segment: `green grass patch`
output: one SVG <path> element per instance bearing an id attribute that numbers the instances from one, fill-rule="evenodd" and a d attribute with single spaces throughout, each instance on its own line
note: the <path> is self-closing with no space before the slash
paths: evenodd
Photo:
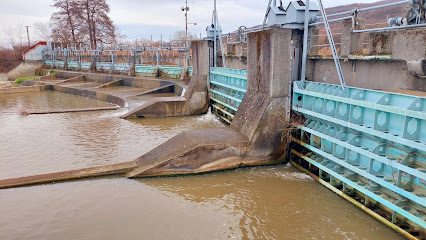
<path id="1" fill-rule="evenodd" d="M 22 76 L 24 77 L 20 77 L 16 78 L 14 83 L 17 85 L 21 85 L 24 81 L 29 80 L 35 79 L 41 77 L 39 76 Z M 12 85 L 14 85 L 13 82 Z"/>

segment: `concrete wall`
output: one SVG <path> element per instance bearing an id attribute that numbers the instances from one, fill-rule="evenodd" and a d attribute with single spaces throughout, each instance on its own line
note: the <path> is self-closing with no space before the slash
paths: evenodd
<path id="1" fill-rule="evenodd" d="M 340 51 L 341 65 L 347 86 L 364 88 L 388 90 L 403 89 L 421 91 L 426 91 L 426 28 L 401 29 L 399 30 L 365 33 L 354 33 L 352 27 L 352 21 L 348 20 L 343 23 Z M 309 80 L 320 82 L 325 82 L 335 84 L 340 84 L 334 63 L 331 56 L 317 56 L 315 51 L 311 51 L 307 65 L 307 76 Z M 363 19 L 356 19 L 355 29 L 362 29 L 365 22 Z M 367 37 L 367 44 L 366 49 L 362 50 L 365 37 Z M 310 44 L 317 44 L 315 41 Z M 313 32 L 319 32 L 314 29 Z"/>
<path id="2" fill-rule="evenodd" d="M 229 68 L 234 69 L 238 69 L 247 70 L 247 56 L 240 56 L 230 55 L 226 55 L 225 57 L 226 67 Z M 222 56 L 218 56 L 218 66 L 221 67 L 222 67 Z"/>
<path id="3" fill-rule="evenodd" d="M 404 89 L 422 91 L 426 91 L 426 79 L 414 76 L 408 72 L 407 62 L 402 60 L 350 60 L 341 62 L 342 69 L 346 84 L 349 86 L 372 89 L 390 90 L 399 89 Z M 314 81 L 335 84 L 340 84 L 335 65 L 333 59 L 316 59 L 312 58 L 308 60 L 307 69 L 307 78 Z"/>
<path id="4" fill-rule="evenodd" d="M 7 73 L 0 73 L 0 81 L 6 81 L 9 79 L 13 80 L 18 77 L 23 76 L 35 75 L 35 73 L 36 69 L 41 67 L 44 63 L 41 61 L 25 61 L 27 62 L 23 62 L 15 68 Z"/>
<path id="5" fill-rule="evenodd" d="M 226 68 L 247 70 L 247 43 L 231 43 L 229 44 L 224 44 L 224 51 L 226 66 Z M 218 48 L 218 54 L 217 58 L 219 67 L 222 67 L 222 54 L 220 51 L 220 45 Z"/>
<path id="6" fill-rule="evenodd" d="M 209 67 L 213 65 L 212 62 L 211 55 L 209 51 L 213 47 L 213 43 L 206 40 L 197 40 L 191 42 L 192 57 L 193 65 L 193 75 L 205 75 L 207 76 L 209 72 Z"/>
<path id="7" fill-rule="evenodd" d="M 25 54 L 24 53 L 24 57 L 23 55 L 25 61 L 39 61 L 43 60 L 43 56 L 42 54 L 43 50 L 47 49 L 47 46 L 45 45 L 38 45 L 32 49 Z"/>

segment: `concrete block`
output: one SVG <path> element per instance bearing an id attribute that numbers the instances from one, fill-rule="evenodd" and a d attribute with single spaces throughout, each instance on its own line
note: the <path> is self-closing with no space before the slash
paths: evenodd
<path id="1" fill-rule="evenodd" d="M 214 129 L 208 129 L 188 131 L 182 133 L 173 138 L 139 158 L 135 160 L 138 167 L 127 174 L 128 177 L 139 177 L 180 174 L 197 173 L 236 168 L 240 166 L 244 155 L 247 149 L 248 140 L 229 128 L 216 128 Z"/>
<path id="2" fill-rule="evenodd" d="M 197 75 L 193 75 L 186 89 L 184 96 L 186 99 L 190 99 L 191 98 L 193 93 L 196 92 L 206 92 L 207 90 L 207 75 L 203 75 L 195 74 Z"/>
<path id="3" fill-rule="evenodd" d="M 312 32 L 311 36 L 312 36 L 310 41 L 310 45 L 312 46 L 314 46 L 309 49 L 309 55 L 318 55 L 319 49 L 320 48 L 314 45 L 319 45 L 319 37 L 316 35 L 319 35 L 319 29 L 316 27 L 312 27 Z"/>
<path id="4" fill-rule="evenodd" d="M 426 58 L 422 59 L 409 61 L 407 61 L 407 65 L 408 71 L 411 75 L 415 76 L 424 77 L 426 76 Z"/>
<path id="5" fill-rule="evenodd" d="M 243 165 L 249 165 L 270 164 L 279 162 L 284 160 L 287 154 L 289 139 L 286 116 L 286 108 L 289 98 L 285 97 L 286 98 L 276 98 L 270 99 L 268 106 L 264 112 L 255 130 L 252 138 L 250 147 L 243 159 Z"/>
<path id="6" fill-rule="evenodd" d="M 167 117 L 184 116 L 190 114 L 189 108 L 189 104 L 186 98 L 178 96 L 174 97 L 162 97 L 154 98 L 137 108 L 120 117 L 125 119 L 128 118 L 144 118 Z"/>
<path id="7" fill-rule="evenodd" d="M 242 102 L 239 107 L 231 124 L 231 127 L 241 134 L 249 139 L 253 137 L 255 131 L 261 119 L 269 104 L 270 98 L 266 94 L 255 92 L 250 90 L 246 92 Z"/>
<path id="8" fill-rule="evenodd" d="M 184 95 L 185 98 L 188 99 L 189 103 L 189 107 L 190 115 L 196 115 L 205 113 L 208 111 L 209 103 L 209 97 L 207 91 L 207 76 L 205 75 L 194 75 L 191 79 L 189 84 Z"/>
<path id="9" fill-rule="evenodd" d="M 293 30 L 289 29 L 272 29 L 270 30 L 251 33 L 248 34 L 248 71 L 247 75 L 248 81 L 248 90 L 265 94 L 271 97 L 281 97 L 289 95 L 289 78 L 291 71 L 292 51 L 292 45 L 290 44 L 292 40 Z"/>
<path id="10" fill-rule="evenodd" d="M 391 55 L 393 51 L 395 33 L 393 32 L 377 32 L 379 33 L 372 32 L 374 33 L 369 33 L 368 37 L 367 54 L 368 55 Z"/>
<path id="11" fill-rule="evenodd" d="M 397 59 L 409 61 L 417 60 L 422 59 L 426 57 L 426 27 L 419 28 L 399 30 L 395 31 L 394 46 L 393 45 L 392 58 Z"/>
<path id="12" fill-rule="evenodd" d="M 210 41 L 204 40 L 197 40 L 191 42 L 192 57 L 193 65 L 193 75 L 208 75 L 209 73 L 209 46 L 212 44 L 208 42 Z"/>
<path id="13" fill-rule="evenodd" d="M 364 37 L 364 33 L 354 33 L 353 30 L 357 30 L 364 29 L 365 25 L 365 19 L 357 18 L 353 20 L 351 19 L 344 20 L 343 23 L 341 38 L 340 55 L 340 56 L 344 57 L 348 57 L 351 54 L 362 54 L 363 48 Z"/>
<path id="14" fill-rule="evenodd" d="M 235 50 L 234 55 L 239 57 L 242 56 L 247 57 L 247 43 L 239 43 L 235 44 Z"/>

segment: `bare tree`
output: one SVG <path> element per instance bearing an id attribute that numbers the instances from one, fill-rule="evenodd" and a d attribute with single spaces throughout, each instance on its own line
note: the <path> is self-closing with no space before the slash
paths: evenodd
<path id="1" fill-rule="evenodd" d="M 15 36 L 15 32 L 13 26 L 4 26 L 4 27 L 3 31 L 6 36 L 8 42 L 11 47 L 15 46 L 15 40 L 16 42 Z"/>
<path id="2" fill-rule="evenodd" d="M 79 11 L 79 18 L 84 21 L 83 25 L 87 30 L 90 42 L 92 48 L 96 48 L 99 43 L 108 44 L 115 43 L 117 38 L 116 29 L 112 21 L 108 15 L 110 11 L 110 7 L 105 0 L 77 0 L 78 4 Z"/>
<path id="3" fill-rule="evenodd" d="M 25 34 L 25 30 L 22 22 L 19 22 L 14 25 L 5 26 L 3 30 L 3 31 L 7 38 L 7 42 L 8 41 L 11 48 L 14 48 L 18 46 L 22 46 L 24 44 Z"/>
<path id="4" fill-rule="evenodd" d="M 53 14 L 51 18 L 52 34 L 53 40 L 61 42 L 62 44 L 71 45 L 86 44 L 84 43 L 89 42 L 92 48 L 96 48 L 98 44 L 108 44 L 115 43 L 117 38 L 121 36 L 108 15 L 110 11 L 110 7 L 106 2 L 106 0 L 54 0 L 54 7 L 56 7 L 58 11 Z"/>
<path id="5" fill-rule="evenodd" d="M 77 6 L 77 0 L 55 0 L 53 5 L 58 11 L 52 14 L 51 19 L 52 26 L 53 30 L 53 36 L 58 39 L 61 39 L 61 43 L 68 43 L 66 44 L 72 43 L 77 44 L 77 29 L 78 21 L 77 17 L 78 13 Z"/>
<path id="6" fill-rule="evenodd" d="M 52 41 L 52 33 L 50 28 L 48 25 L 41 22 L 37 22 L 35 23 L 34 24 L 34 31 L 36 39 L 40 40 L 41 41 Z"/>
<path id="7" fill-rule="evenodd" d="M 185 31 L 176 31 L 173 35 L 171 40 L 177 40 L 182 41 L 186 40 L 185 37 L 186 39 L 186 35 Z M 188 33 L 188 38 L 187 40 L 195 40 L 197 38 L 195 33 L 194 35 L 190 33 Z"/>
<path id="8" fill-rule="evenodd" d="M 23 22 L 18 22 L 15 26 L 15 30 L 17 42 L 20 45 L 18 46 L 23 46 L 26 36 L 26 30 L 25 30 Z"/>

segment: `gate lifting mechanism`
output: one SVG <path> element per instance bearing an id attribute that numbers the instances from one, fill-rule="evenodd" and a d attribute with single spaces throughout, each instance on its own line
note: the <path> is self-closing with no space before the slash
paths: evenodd
<path id="1" fill-rule="evenodd" d="M 217 40 L 219 40 L 219 44 L 221 49 L 222 59 L 222 67 L 226 68 L 226 63 L 223 49 L 222 38 L 222 28 L 220 27 L 219 20 L 217 14 L 216 4 L 216 0 L 214 2 L 214 7 L 211 26 L 207 26 L 206 30 L 207 34 L 207 36 L 206 40 L 210 40 L 214 42 L 214 55 L 213 57 L 214 67 L 217 67 Z"/>
<path id="2" fill-rule="evenodd" d="M 391 26 L 403 26 L 408 25 L 425 24 L 426 22 L 426 0 L 409 0 L 408 2 L 411 7 L 407 14 L 407 18 L 398 17 L 390 18 L 388 21 L 388 25 Z"/>
<path id="3" fill-rule="evenodd" d="M 316 20 L 320 19 L 318 15 L 320 11 L 322 15 L 322 20 L 325 27 L 328 38 L 333 55 L 334 60 L 342 89 L 346 87 L 344 78 L 335 46 L 325 11 L 321 0 L 318 0 L 318 4 L 308 1 L 290 1 L 288 5 L 284 7 L 281 0 L 279 7 L 276 0 L 270 0 L 267 8 L 263 25 L 265 27 L 267 21 L 268 26 L 277 26 L 283 28 L 304 29 L 304 38 L 302 66 L 302 80 L 306 80 L 306 63 L 308 43 L 309 25 L 310 22 L 316 22 Z"/>

